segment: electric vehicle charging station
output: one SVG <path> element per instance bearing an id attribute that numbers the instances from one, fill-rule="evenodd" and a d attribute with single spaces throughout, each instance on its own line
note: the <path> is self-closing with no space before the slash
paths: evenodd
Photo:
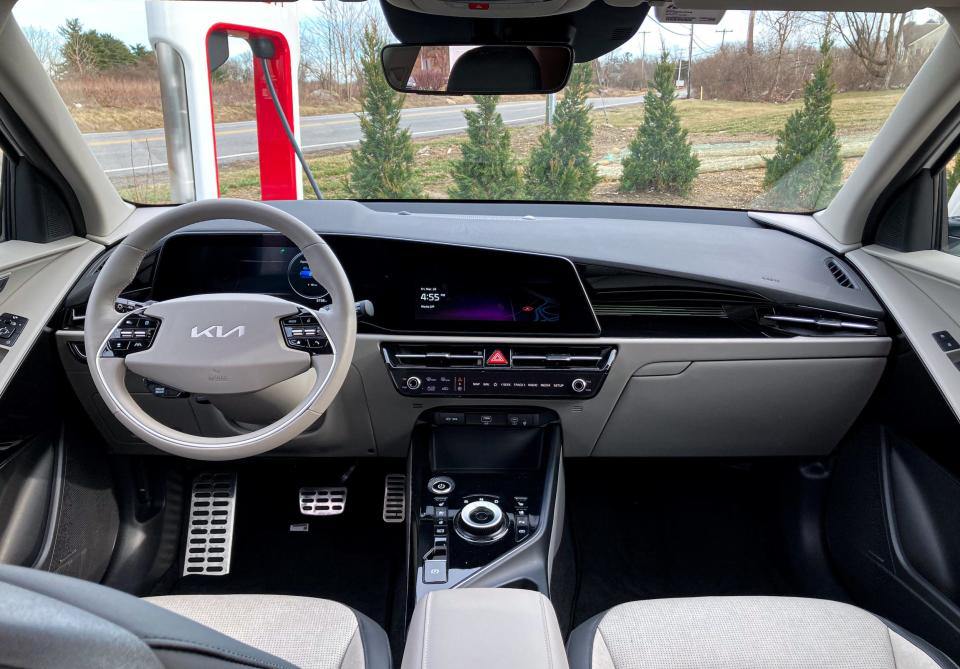
<path id="1" fill-rule="evenodd" d="M 188 201 L 220 197 L 218 159 L 214 119 L 212 73 L 229 58 L 228 37 L 237 37 L 248 41 L 267 40 L 272 46 L 268 67 L 280 105 L 298 142 L 300 129 L 297 71 L 300 59 L 299 24 L 296 3 L 238 2 L 193 2 L 189 0 L 145 0 L 149 40 L 157 54 L 172 201 Z M 238 157 L 259 158 L 262 200 L 302 199 L 302 171 L 273 102 L 258 58 L 254 57 L 254 86 L 258 154 Z M 223 132 L 249 132 L 253 130 L 237 128 Z"/>

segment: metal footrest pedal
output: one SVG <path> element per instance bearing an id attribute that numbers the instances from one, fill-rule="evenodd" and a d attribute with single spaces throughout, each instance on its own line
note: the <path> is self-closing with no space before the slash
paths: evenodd
<path id="1" fill-rule="evenodd" d="M 347 498 L 347 487 L 302 487 L 299 492 L 300 513 L 304 515 L 311 516 L 332 516 L 342 514 L 345 510 Z"/>
<path id="2" fill-rule="evenodd" d="M 404 522 L 406 514 L 406 499 L 405 494 L 406 476 L 403 474 L 388 474 L 385 478 L 384 486 L 383 519 L 385 523 L 399 523 Z"/>
<path id="3" fill-rule="evenodd" d="M 237 489 L 237 473 L 205 473 L 197 476 L 193 483 L 189 513 L 187 538 L 182 575 L 227 575 L 230 569 Z"/>

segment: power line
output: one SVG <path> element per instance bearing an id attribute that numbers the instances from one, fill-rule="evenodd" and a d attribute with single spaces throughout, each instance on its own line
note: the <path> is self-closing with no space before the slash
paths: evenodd
<path id="1" fill-rule="evenodd" d="M 716 31 L 716 32 L 721 34 L 721 41 L 720 50 L 722 51 L 725 45 L 726 35 L 735 31 L 731 29 L 721 29 Z"/>

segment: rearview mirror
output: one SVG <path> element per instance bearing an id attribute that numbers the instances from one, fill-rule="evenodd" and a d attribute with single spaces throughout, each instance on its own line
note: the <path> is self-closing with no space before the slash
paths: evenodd
<path id="1" fill-rule="evenodd" d="M 411 45 L 396 44 L 383 47 L 381 58 L 387 82 L 395 90 L 407 93 L 461 95 L 497 95 L 553 93 L 566 86 L 575 56 L 571 47 L 563 45 L 536 46 L 532 45 Z"/>

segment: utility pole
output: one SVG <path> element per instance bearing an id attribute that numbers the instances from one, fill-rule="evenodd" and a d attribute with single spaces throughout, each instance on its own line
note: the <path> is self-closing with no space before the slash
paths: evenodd
<path id="1" fill-rule="evenodd" d="M 641 72 L 641 87 L 647 87 L 647 81 L 645 69 L 646 43 L 646 36 L 652 31 L 640 31 L 642 38 Z"/>
<path id="2" fill-rule="evenodd" d="M 754 53 L 754 41 L 755 27 L 757 11 L 752 9 L 749 14 L 747 41 L 747 52 L 751 57 Z"/>
<path id="3" fill-rule="evenodd" d="M 690 37 L 688 53 L 688 67 L 686 80 L 687 88 L 687 100 L 692 99 L 692 60 L 694 41 L 694 31 L 695 25 L 691 23 L 690 30 Z"/>
<path id="4" fill-rule="evenodd" d="M 546 96 L 545 120 L 548 127 L 552 125 L 556 104 L 556 93 L 551 93 Z"/>
<path id="5" fill-rule="evenodd" d="M 725 45 L 725 38 L 727 34 L 734 32 L 732 29 L 722 29 L 715 32 L 722 34 L 721 41 L 720 51 L 723 52 Z"/>

